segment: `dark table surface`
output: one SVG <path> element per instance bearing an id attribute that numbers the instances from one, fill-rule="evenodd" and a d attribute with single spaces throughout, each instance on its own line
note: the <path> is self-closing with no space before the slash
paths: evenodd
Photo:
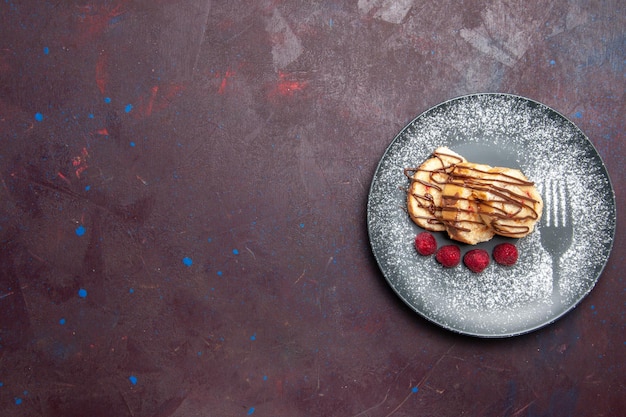
<path id="1" fill-rule="evenodd" d="M 626 4 L 622 1 L 436 1 L 404 0 L 300 1 L 120 0 L 55 2 L 6 0 L 0 3 L 0 242 L 0 415 L 5 416 L 398 416 L 618 416 L 625 410 L 624 232 L 623 228 L 626 89 Z M 456 334 L 428 322 L 403 303 L 386 282 L 372 254 L 366 222 L 368 190 L 379 159 L 395 135 L 418 114 L 448 99 L 476 92 L 508 92 L 544 103 L 570 119 L 585 133 L 603 158 L 614 185 L 618 216 L 613 252 L 593 291 L 569 314 L 547 327 L 513 338 L 485 339 Z"/>

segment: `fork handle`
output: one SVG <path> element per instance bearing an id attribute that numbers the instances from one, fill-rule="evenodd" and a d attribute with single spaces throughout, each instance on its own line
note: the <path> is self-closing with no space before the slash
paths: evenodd
<path id="1" fill-rule="evenodd" d="M 560 257 L 553 257 L 552 262 L 552 301 L 554 305 L 560 304 L 562 300 L 560 289 L 560 280 L 561 276 L 560 263 Z"/>

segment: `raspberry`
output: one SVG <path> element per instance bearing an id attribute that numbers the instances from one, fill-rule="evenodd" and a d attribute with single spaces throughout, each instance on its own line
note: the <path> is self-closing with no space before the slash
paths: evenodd
<path id="1" fill-rule="evenodd" d="M 464 264 L 473 272 L 478 273 L 482 272 L 490 263 L 490 258 L 488 252 L 482 249 L 473 249 L 466 253 L 463 259 Z"/>
<path id="2" fill-rule="evenodd" d="M 421 232 L 416 236 L 415 241 L 415 246 L 418 253 L 424 256 L 431 255 L 436 252 L 437 248 L 437 244 L 435 238 L 431 233 L 427 232 Z"/>
<path id="3" fill-rule="evenodd" d="M 497 263 L 505 266 L 509 266 L 513 265 L 517 262 L 518 256 L 518 251 L 515 245 L 508 243 L 502 243 L 495 246 L 493 250 L 493 258 Z"/>
<path id="4" fill-rule="evenodd" d="M 450 268 L 457 266 L 460 262 L 460 248 L 455 245 L 447 245 L 441 247 L 436 254 L 436 260 L 445 267 Z"/>

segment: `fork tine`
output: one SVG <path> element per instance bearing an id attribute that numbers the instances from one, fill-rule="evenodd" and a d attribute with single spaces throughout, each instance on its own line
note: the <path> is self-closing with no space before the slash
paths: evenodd
<path id="1" fill-rule="evenodd" d="M 567 226 L 569 222 L 569 218 L 572 214 L 569 212 L 568 201 L 568 193 L 567 184 L 564 180 L 559 183 L 559 196 L 561 203 L 561 207 L 560 205 L 561 211 L 560 210 L 561 218 L 561 226 Z"/>
<path id="2" fill-rule="evenodd" d="M 545 223 L 547 227 L 553 226 L 555 209 L 554 204 L 555 200 L 553 195 L 554 191 L 554 185 L 552 180 L 547 180 L 545 183 L 544 198 L 546 199 L 545 204 L 546 208 L 545 213 L 546 216 Z"/>
<path id="3" fill-rule="evenodd" d="M 551 183 L 551 191 L 552 197 L 551 195 L 552 203 L 551 208 L 552 212 L 553 226 L 556 227 L 562 226 L 559 224 L 561 209 L 561 205 L 562 203 L 560 199 L 559 188 L 560 188 L 558 182 L 554 179 Z"/>
<path id="4" fill-rule="evenodd" d="M 545 204 L 546 226 L 551 226 L 553 221 L 552 216 L 553 205 L 552 192 L 552 184 L 551 180 L 547 180 L 545 183 L 544 198 L 546 199 Z"/>
<path id="5" fill-rule="evenodd" d="M 569 193 L 567 183 L 566 181 L 556 180 L 548 180 L 543 183 L 539 184 L 540 187 L 539 191 L 544 196 L 544 207 L 545 225 L 549 227 L 564 227 L 569 225 L 571 216 L 568 204 L 568 195 Z"/>

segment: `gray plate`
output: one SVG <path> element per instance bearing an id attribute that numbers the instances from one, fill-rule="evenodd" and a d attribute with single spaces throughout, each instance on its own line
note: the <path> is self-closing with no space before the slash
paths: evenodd
<path id="1" fill-rule="evenodd" d="M 409 123 L 392 141 L 378 165 L 370 188 L 367 211 L 368 230 L 373 253 L 385 278 L 400 298 L 423 317 L 447 329 L 464 334 L 485 337 L 504 337 L 527 333 L 555 321 L 572 309 L 592 290 L 606 263 L 612 248 L 616 221 L 614 192 L 606 169 L 594 146 L 576 126 L 554 110 L 527 98 L 502 94 L 478 94 L 452 99 L 428 110 Z M 451 269 L 442 268 L 433 256 L 425 257 L 416 253 L 413 244 L 414 238 L 422 229 L 411 222 L 406 212 L 405 191 L 410 182 L 403 174 L 403 168 L 419 166 L 439 146 L 447 146 L 473 162 L 520 169 L 536 184 L 545 201 L 544 216 L 533 233 L 519 240 L 496 237 L 490 241 L 473 246 L 460 244 L 463 253 L 476 246 L 490 251 L 498 242 L 511 241 L 518 247 L 520 258 L 514 266 L 504 267 L 493 262 L 480 274 L 473 273 L 462 265 Z M 453 243 L 442 233 L 434 233 L 439 244 Z"/>

